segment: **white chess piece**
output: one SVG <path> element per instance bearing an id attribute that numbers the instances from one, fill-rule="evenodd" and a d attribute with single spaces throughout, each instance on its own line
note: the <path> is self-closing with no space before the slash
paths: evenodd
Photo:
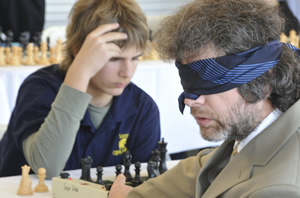
<path id="1" fill-rule="evenodd" d="M 34 191 L 37 192 L 48 192 L 48 188 L 45 184 L 44 182 L 46 175 L 46 169 L 44 168 L 39 168 L 38 171 L 39 182 L 35 188 Z"/>
<path id="2" fill-rule="evenodd" d="M 32 182 L 29 176 L 30 167 L 26 165 L 25 165 L 21 167 L 22 169 L 22 178 L 20 182 L 19 188 L 17 192 L 18 195 L 32 195 L 33 193 L 32 186 Z"/>

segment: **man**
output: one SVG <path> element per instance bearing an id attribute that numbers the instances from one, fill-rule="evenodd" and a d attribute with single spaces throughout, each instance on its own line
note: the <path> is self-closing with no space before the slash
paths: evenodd
<path id="1" fill-rule="evenodd" d="M 278 42 L 279 36 L 284 26 L 283 21 L 279 14 L 278 7 L 273 1 L 259 0 L 195 0 L 181 8 L 176 14 L 165 19 L 155 38 L 158 50 L 165 59 L 171 60 L 175 59 L 184 91 L 179 98 L 179 105 L 182 113 L 185 105 L 191 107 L 191 112 L 200 127 L 201 135 L 206 139 L 212 141 L 225 140 L 219 148 L 200 151 L 197 156 L 185 159 L 176 166 L 159 177 L 150 180 L 132 190 L 122 184 L 124 178 L 120 176 L 112 188 L 111 197 L 120 197 L 130 191 L 127 197 L 197 197 L 208 198 L 219 197 L 226 198 L 249 197 L 253 198 L 270 197 L 300 197 L 300 121 L 300 61 L 295 47 Z"/>
<path id="2" fill-rule="evenodd" d="M 130 81 L 137 67 L 138 59 L 142 54 L 149 37 L 149 31 L 145 16 L 138 4 L 133 0 L 78 0 L 74 5 L 71 12 L 70 22 L 67 28 L 67 39 L 65 47 L 65 55 L 61 64 L 42 68 L 28 77 L 23 83 L 20 88 L 16 104 L 9 123 L 8 128 L 0 143 L 0 176 L 16 175 L 21 174 L 21 166 L 28 164 L 36 173 L 41 166 L 46 169 L 48 178 L 59 175 L 62 170 L 80 169 L 82 159 L 90 156 L 93 160 L 91 167 L 102 166 L 112 166 L 123 162 L 123 155 L 128 149 L 131 153 L 133 162 L 137 161 L 144 162 L 150 160 L 152 153 L 160 139 L 160 123 L 158 107 L 150 96 Z"/>

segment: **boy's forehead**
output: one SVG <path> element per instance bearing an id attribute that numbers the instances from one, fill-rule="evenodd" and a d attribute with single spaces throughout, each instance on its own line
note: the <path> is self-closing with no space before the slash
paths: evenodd
<path id="1" fill-rule="evenodd" d="M 143 50 L 139 48 L 134 45 L 132 45 L 125 47 L 121 48 L 121 52 L 119 56 L 120 57 L 134 57 L 139 56 L 143 54 Z"/>

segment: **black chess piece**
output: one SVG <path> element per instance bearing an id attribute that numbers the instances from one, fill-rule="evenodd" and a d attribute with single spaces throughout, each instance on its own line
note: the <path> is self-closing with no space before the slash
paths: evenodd
<path id="1" fill-rule="evenodd" d="M 160 153 L 160 157 L 161 161 L 160 159 L 159 170 L 160 174 L 163 174 L 166 170 L 167 172 L 166 159 L 166 155 L 167 151 L 166 146 L 167 146 L 167 142 L 164 141 L 164 139 L 163 137 L 161 142 L 160 140 L 158 143 L 158 149 Z"/>
<path id="2" fill-rule="evenodd" d="M 97 174 L 96 172 L 97 178 L 96 183 L 99 184 L 103 185 L 103 179 L 102 181 L 103 171 L 103 167 L 101 166 L 100 166 L 96 167 Z"/>
<path id="3" fill-rule="evenodd" d="M 30 40 L 30 32 L 28 31 L 24 31 L 26 32 L 22 32 L 19 36 L 19 42 L 23 50 L 24 51 L 25 51 L 28 44 Z"/>
<path id="4" fill-rule="evenodd" d="M 8 30 L 6 33 L 6 39 L 5 43 L 7 47 L 12 47 L 12 44 L 11 43 L 13 42 L 14 34 L 12 30 Z"/>
<path id="5" fill-rule="evenodd" d="M 40 49 L 41 37 L 41 32 L 35 32 L 32 38 L 32 40 L 34 44 L 34 46 L 38 46 Z M 49 45 L 48 48 L 49 50 Z"/>
<path id="6" fill-rule="evenodd" d="M 132 184 L 134 187 L 139 185 L 143 183 L 143 182 L 140 177 L 140 174 L 141 166 L 140 162 L 136 162 L 135 165 L 135 176 L 133 180 L 132 179 Z"/>
<path id="7" fill-rule="evenodd" d="M 124 174 L 124 175 L 126 178 L 126 182 L 130 182 L 132 180 L 132 176 L 130 172 L 130 168 L 132 157 L 131 153 L 128 151 L 127 150 L 124 154 L 123 159 L 123 163 L 125 167 Z"/>
<path id="8" fill-rule="evenodd" d="M 155 169 L 159 170 L 159 163 L 161 160 L 160 156 L 160 152 L 156 149 L 152 151 L 152 156 L 151 160 L 155 162 Z"/>
<path id="9" fill-rule="evenodd" d="M 159 175 L 160 175 L 156 168 L 155 167 L 156 165 L 154 161 L 150 160 L 151 161 L 148 161 L 147 165 L 148 179 L 156 177 Z"/>
<path id="10" fill-rule="evenodd" d="M 5 34 L 4 34 L 2 26 L 0 26 L 0 41 L 1 47 L 4 42 L 5 44 L 6 36 Z"/>
<path id="11" fill-rule="evenodd" d="M 66 172 L 62 172 L 61 174 L 60 172 L 60 177 L 64 179 L 66 179 L 70 177 L 70 174 Z"/>
<path id="12" fill-rule="evenodd" d="M 117 176 L 123 172 L 121 172 L 122 168 L 122 165 L 120 164 L 118 164 L 115 166 L 116 170 L 116 176 Z"/>
<path id="13" fill-rule="evenodd" d="M 81 165 L 82 173 L 80 179 L 87 181 L 92 181 L 90 174 L 91 165 L 93 161 L 91 157 L 89 156 L 86 158 L 82 158 L 81 161 Z"/>

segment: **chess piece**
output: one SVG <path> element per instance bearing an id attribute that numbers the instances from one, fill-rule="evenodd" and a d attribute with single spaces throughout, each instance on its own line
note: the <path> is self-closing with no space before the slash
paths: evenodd
<path id="1" fill-rule="evenodd" d="M 123 172 L 121 172 L 122 168 L 122 165 L 121 164 L 117 164 L 115 167 L 116 169 L 116 173 L 115 171 L 116 175 L 117 176 Z"/>
<path id="2" fill-rule="evenodd" d="M 81 161 L 81 165 L 82 173 L 80 179 L 87 181 L 92 181 L 90 174 L 91 165 L 93 161 L 91 157 L 89 156 L 86 158 L 82 158 Z"/>
<path id="3" fill-rule="evenodd" d="M 18 191 L 17 192 L 18 195 L 31 195 L 33 194 L 32 183 L 32 182 L 29 176 L 30 167 L 26 165 L 25 165 L 21 167 L 22 169 L 22 178 L 20 182 Z"/>
<path id="4" fill-rule="evenodd" d="M 47 44 L 46 42 L 42 42 L 41 45 L 41 57 L 39 63 L 39 64 L 44 65 L 49 65 L 50 63 L 48 59 L 47 53 L 48 49 Z"/>
<path id="5" fill-rule="evenodd" d="M 158 170 L 159 164 L 159 163 L 161 160 L 160 156 L 160 152 L 156 149 L 152 151 L 152 156 L 151 160 L 155 162 L 156 167 Z"/>
<path id="6" fill-rule="evenodd" d="M 167 151 L 166 146 L 167 148 L 167 142 L 164 141 L 164 139 L 163 137 L 161 142 L 160 140 L 158 143 L 158 149 L 160 153 L 160 157 L 161 161 L 160 159 L 159 170 L 160 174 L 163 174 L 166 170 L 167 172 L 166 159 L 166 155 Z"/>
<path id="7" fill-rule="evenodd" d="M 160 58 L 159 54 L 157 52 L 153 46 L 152 44 L 151 46 L 149 56 L 150 60 L 159 60 Z"/>
<path id="8" fill-rule="evenodd" d="M 30 33 L 29 31 L 25 31 L 25 32 L 20 33 L 19 40 L 19 42 L 23 50 L 24 52 L 29 42 L 30 38 Z"/>
<path id="9" fill-rule="evenodd" d="M 46 186 L 44 182 L 46 175 L 46 169 L 44 168 L 39 168 L 38 170 L 38 174 L 39 182 L 35 188 L 34 189 L 35 192 L 47 192 L 49 191 L 47 186 Z"/>
<path id="10" fill-rule="evenodd" d="M 9 65 L 11 61 L 11 55 L 12 57 L 11 52 L 11 48 L 10 47 L 6 47 L 5 50 L 5 57 L 6 55 L 5 60 L 6 64 L 8 64 Z"/>
<path id="11" fill-rule="evenodd" d="M 151 161 L 148 161 L 147 165 L 148 179 L 156 177 L 160 174 L 159 173 L 156 169 L 155 167 L 156 165 L 154 161 L 150 160 Z"/>
<path id="12" fill-rule="evenodd" d="M 103 176 L 103 170 L 102 166 L 98 166 L 96 169 L 97 173 L 97 178 L 96 183 L 103 185 L 102 174 Z"/>
<path id="13" fill-rule="evenodd" d="M 27 65 L 35 65 L 33 53 L 33 47 L 34 49 L 33 43 L 29 43 L 26 48 L 27 57 L 24 64 Z"/>
<path id="14" fill-rule="evenodd" d="M 62 59 L 62 51 L 63 47 L 62 40 L 60 39 L 58 39 L 56 43 L 55 50 L 55 62 L 53 63 L 57 64 L 61 63 Z"/>
<path id="15" fill-rule="evenodd" d="M 288 43 L 288 37 L 283 33 L 281 33 L 280 36 L 280 42 L 287 43 Z"/>
<path id="16" fill-rule="evenodd" d="M 143 183 L 143 182 L 140 177 L 140 172 L 141 166 L 140 162 L 136 162 L 135 165 L 135 176 L 133 180 L 132 181 L 133 186 L 137 186 Z"/>
<path id="17" fill-rule="evenodd" d="M 298 48 L 299 46 L 298 47 L 299 41 L 299 39 L 295 30 L 292 30 L 289 32 L 290 44 L 293 45 Z"/>
<path id="18" fill-rule="evenodd" d="M 39 47 L 38 46 L 34 46 L 33 50 L 33 54 L 34 58 L 33 56 L 34 62 L 38 64 L 40 62 L 39 53 Z"/>
<path id="19" fill-rule="evenodd" d="M 50 48 L 50 53 L 49 62 L 52 64 L 56 64 L 56 57 L 55 48 L 53 47 Z"/>
<path id="20" fill-rule="evenodd" d="M 123 162 L 125 167 L 124 175 L 126 178 L 126 182 L 130 182 L 132 180 L 132 176 L 130 172 L 130 168 L 132 157 L 131 153 L 127 150 L 124 154 L 123 158 Z"/>
<path id="21" fill-rule="evenodd" d="M 70 174 L 66 172 L 62 172 L 61 174 L 60 172 L 60 177 L 65 179 L 70 177 Z"/>
<path id="22" fill-rule="evenodd" d="M 19 51 L 19 47 L 15 46 L 13 46 L 12 49 L 12 54 L 11 59 L 9 63 L 11 65 L 20 65 L 21 63 L 20 64 Z"/>
<path id="23" fill-rule="evenodd" d="M 5 43 L 6 37 L 6 36 L 3 31 L 2 26 L 0 26 L 0 43 L 2 47 L 3 43 Z"/>
<path id="24" fill-rule="evenodd" d="M 35 32 L 33 36 L 33 40 L 32 38 L 34 46 L 40 47 L 41 39 L 41 32 Z"/>
<path id="25" fill-rule="evenodd" d="M 19 63 L 22 64 L 23 64 L 23 48 L 21 47 L 17 47 L 17 51 L 19 59 Z"/>
<path id="26" fill-rule="evenodd" d="M 6 41 L 5 42 L 7 47 L 12 47 L 11 43 L 12 43 L 14 36 L 14 34 L 12 30 L 8 30 L 6 34 Z"/>
<path id="27" fill-rule="evenodd" d="M 0 66 L 5 66 L 6 65 L 4 52 L 4 48 L 2 47 L 0 47 Z"/>

